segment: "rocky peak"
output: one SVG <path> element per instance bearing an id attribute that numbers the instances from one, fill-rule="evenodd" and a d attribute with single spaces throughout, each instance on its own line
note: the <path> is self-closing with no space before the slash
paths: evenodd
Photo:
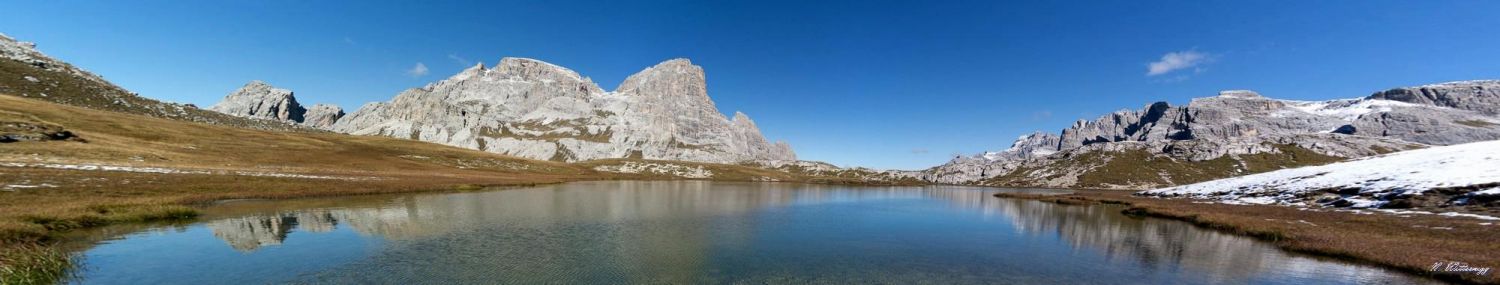
<path id="1" fill-rule="evenodd" d="M 658 87 L 665 85 L 676 87 L 683 87 L 679 93 L 702 93 L 705 97 L 707 92 L 701 90 L 706 86 L 704 73 L 701 67 L 693 64 L 687 59 L 678 58 L 665 61 L 645 69 L 630 76 L 617 88 L 616 92 L 623 93 L 632 92 L 638 89 Z"/>
<path id="2" fill-rule="evenodd" d="M 271 120 L 303 125 L 326 130 L 331 129 L 345 114 L 340 107 L 329 104 L 316 104 L 309 109 L 304 107 L 299 103 L 291 90 L 275 87 L 263 81 L 253 80 L 230 94 L 208 110 L 241 117 Z"/>
<path id="3" fill-rule="evenodd" d="M 1021 136 L 1011 143 L 1011 148 L 996 152 L 986 152 L 980 156 L 986 160 L 991 161 L 1011 159 L 1018 159 L 1045 156 L 1054 153 L 1058 150 L 1060 144 L 1061 138 L 1055 134 L 1038 131 L 1031 134 Z"/>
<path id="4" fill-rule="evenodd" d="M 566 68 L 542 61 L 533 59 L 525 58 L 507 57 L 501 59 L 494 69 L 499 77 L 517 80 L 538 81 L 568 81 L 577 82 L 584 81 L 584 78 L 574 71 Z"/>
<path id="5" fill-rule="evenodd" d="M 254 80 L 231 93 L 218 103 L 208 109 L 227 114 L 244 117 L 267 119 L 298 123 L 302 122 L 306 111 L 296 100 L 292 91 L 275 87 L 260 80 Z"/>
<path id="6" fill-rule="evenodd" d="M 536 159 L 572 161 L 612 158 L 636 158 L 729 163 L 765 159 L 796 159 L 785 143 L 769 143 L 748 116 L 737 114 L 729 118 L 719 111 L 708 96 L 702 69 L 685 59 L 668 60 L 632 75 L 613 92 L 605 92 L 590 80 L 569 69 L 533 59 L 505 58 L 493 68 L 473 67 L 425 88 L 406 90 L 387 103 L 369 104 L 339 120 L 332 128 L 336 131 L 414 139 Z"/>
<path id="7" fill-rule="evenodd" d="M 482 75 L 488 71 L 485 67 L 483 63 L 477 63 L 473 66 L 465 69 L 445 81 L 460 81 L 475 77 Z"/>
<path id="8" fill-rule="evenodd" d="M 1139 140 L 1167 136 L 1169 132 L 1165 129 L 1167 125 L 1160 124 L 1163 118 L 1177 117 L 1178 109 L 1171 107 L 1167 102 L 1155 102 L 1140 110 L 1122 110 L 1101 117 L 1091 121 L 1087 120 L 1080 120 L 1071 127 L 1063 130 L 1060 135 L 1058 149 L 1065 149 L 1097 143 Z"/>

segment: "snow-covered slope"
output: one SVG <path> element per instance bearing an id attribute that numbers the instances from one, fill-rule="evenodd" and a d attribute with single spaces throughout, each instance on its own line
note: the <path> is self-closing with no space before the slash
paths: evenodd
<path id="1" fill-rule="evenodd" d="M 1465 205 L 1487 200 L 1500 193 L 1500 141 L 1481 142 L 1406 151 L 1333 164 L 1289 169 L 1161 189 L 1145 191 L 1141 195 L 1165 197 L 1185 197 L 1217 200 L 1231 203 L 1274 204 L 1292 205 L 1313 203 L 1331 206 L 1344 206 L 1360 208 L 1395 206 L 1391 203 L 1426 195 L 1441 201 L 1430 202 L 1446 205 Z"/>

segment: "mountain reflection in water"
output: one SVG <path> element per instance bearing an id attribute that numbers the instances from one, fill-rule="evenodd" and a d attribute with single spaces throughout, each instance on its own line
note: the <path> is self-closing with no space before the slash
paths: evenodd
<path id="1" fill-rule="evenodd" d="M 1050 283 L 1129 283 L 1184 282 L 1279 283 L 1288 282 L 1353 283 L 1381 281 L 1427 282 L 1375 268 L 1288 254 L 1251 239 L 1198 228 L 1182 222 L 1123 216 L 1118 205 L 1076 206 L 991 197 L 998 191 L 1048 191 L 939 186 L 917 187 L 861 187 L 771 183 L 733 183 L 690 181 L 636 182 L 605 181 L 572 183 L 502 191 L 226 203 L 207 209 L 202 226 L 234 251 L 252 255 L 269 248 L 292 247 L 296 239 L 319 240 L 349 230 L 362 239 L 384 240 L 377 247 L 353 251 L 348 260 L 322 264 L 299 273 L 263 280 L 269 282 L 471 282 L 501 278 L 508 283 L 564 282 L 607 283 L 829 282 Z M 102 271 L 93 279 L 85 271 L 83 280 L 110 280 Z M 297 250 L 332 250 L 302 247 Z"/>

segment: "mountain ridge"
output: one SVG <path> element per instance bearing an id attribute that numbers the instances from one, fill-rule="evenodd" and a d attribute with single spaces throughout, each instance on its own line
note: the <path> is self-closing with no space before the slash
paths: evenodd
<path id="1" fill-rule="evenodd" d="M 644 69 L 626 78 L 614 91 L 606 91 L 587 77 L 567 68 L 535 59 L 507 57 L 491 68 L 476 64 L 447 78 L 401 92 L 389 101 L 367 103 L 352 113 L 338 115 L 343 110 L 324 110 L 316 123 L 308 126 L 344 133 L 406 138 L 529 158 L 570 162 L 598 159 L 635 158 L 722 163 L 734 163 L 759 160 L 795 160 L 795 154 L 785 142 L 769 142 L 748 116 L 738 111 L 731 117 L 725 116 L 707 94 L 704 70 L 685 58 L 670 59 Z M 289 90 L 277 89 L 255 80 L 226 97 L 215 109 L 233 115 L 302 123 L 305 114 Z"/>
<path id="2" fill-rule="evenodd" d="M 1155 101 L 1142 109 L 1117 111 L 1091 120 L 1080 120 L 1056 133 L 1037 132 L 1018 139 L 1006 150 L 956 157 L 947 163 L 911 174 L 936 183 L 1058 187 L 1118 188 L 1141 189 L 1195 182 L 1202 179 L 1174 180 L 1171 173 L 1153 173 L 1163 177 L 1154 181 L 1130 185 L 1076 181 L 1088 173 L 1107 168 L 1108 158 L 1074 167 L 1060 166 L 1082 154 L 1101 151 L 1116 154 L 1132 151 L 1145 151 L 1142 165 L 1157 164 L 1189 165 L 1227 157 L 1240 160 L 1240 156 L 1269 155 L 1288 164 L 1280 167 L 1302 166 L 1289 153 L 1307 151 L 1302 157 L 1356 158 L 1431 145 L 1444 145 L 1500 139 L 1500 116 L 1493 115 L 1500 103 L 1500 80 L 1470 80 L 1387 89 L 1361 98 L 1306 101 L 1273 99 L 1248 90 L 1225 90 L 1216 96 L 1195 98 L 1182 107 Z M 1016 172 L 1027 172 L 1019 177 L 1040 182 L 1015 184 L 995 183 L 996 178 L 1011 176 Z M 1238 175 L 1251 169 L 1240 162 L 1241 166 L 1233 166 L 1209 176 Z M 1322 163 L 1325 158 L 1311 159 Z"/>

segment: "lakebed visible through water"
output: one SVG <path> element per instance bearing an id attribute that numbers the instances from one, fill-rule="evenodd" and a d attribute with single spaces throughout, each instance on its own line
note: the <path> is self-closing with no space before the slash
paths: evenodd
<path id="1" fill-rule="evenodd" d="M 108 227 L 79 233 L 72 245 L 82 258 L 72 283 L 99 284 L 342 283 L 446 284 L 457 283 L 930 283 L 1118 284 L 1209 283 L 1312 284 L 1429 283 L 1433 281 L 1379 268 L 1290 253 L 1263 242 L 1170 220 L 1124 216 L 1114 205 L 1068 205 L 991 197 L 999 191 L 1053 191 L 941 186 L 911 187 L 840 186 L 786 183 L 738 183 L 694 181 L 599 181 L 477 192 L 388 195 L 266 201 L 235 201 L 205 208 L 199 222 L 175 225 L 131 225 Z"/>

